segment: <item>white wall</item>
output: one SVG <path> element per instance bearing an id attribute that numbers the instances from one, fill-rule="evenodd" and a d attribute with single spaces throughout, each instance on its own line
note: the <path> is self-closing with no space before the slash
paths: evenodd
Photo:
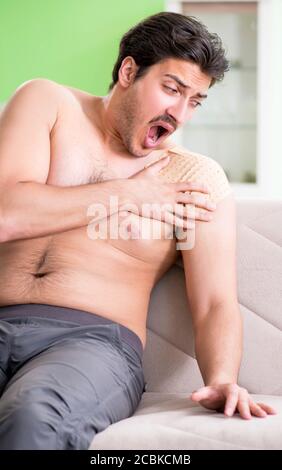
<path id="1" fill-rule="evenodd" d="M 252 166 L 255 159 L 256 163 L 258 180 L 257 184 L 234 184 L 236 196 L 275 199 L 282 199 L 282 77 L 282 0 L 258 0 L 258 50 L 257 63 L 258 69 L 256 107 L 250 107 L 245 116 L 245 123 L 251 122 L 254 110 L 257 114 L 257 130 L 247 126 L 242 131 L 238 151 L 245 158 L 244 165 L 247 169 Z M 220 162 L 224 167 L 233 165 L 233 173 L 239 177 L 241 170 L 242 162 L 237 163 L 235 157 L 235 144 L 229 156 L 221 151 L 225 140 L 228 140 L 228 132 L 226 128 L 223 143 L 215 140 L 212 157 L 216 159 L 218 153 Z M 194 151 L 199 151 L 199 145 L 203 147 L 205 153 L 210 155 L 210 147 L 205 149 L 205 139 L 199 129 L 192 137 L 187 134 L 185 142 L 185 133 L 179 131 L 177 135 L 177 142 L 189 147 L 192 142 Z M 167 1 L 167 10 L 183 12 L 181 0 Z M 252 86 L 246 74 L 242 90 L 246 92 L 245 97 L 251 96 L 250 91 Z M 223 96 L 221 103 L 228 115 L 232 101 L 227 105 Z M 254 131 L 257 136 L 255 146 L 248 148 L 248 141 L 254 139 Z M 192 5 L 194 1 L 198 3 L 202 0 L 191 0 L 185 3 Z M 222 87 L 221 91 L 224 96 L 224 82 L 217 87 Z M 245 54 L 250 55 L 250 49 L 246 47 Z M 217 0 L 205 0 L 205 2 L 212 3 Z M 214 133 L 211 127 L 206 133 Z M 245 0 L 238 0 L 237 3 L 245 3 Z M 230 35 L 233 30 L 230 24 Z M 230 0 L 224 0 L 225 4 Z M 213 98 L 211 93 L 209 100 Z M 233 40 L 235 49 L 236 44 Z"/>

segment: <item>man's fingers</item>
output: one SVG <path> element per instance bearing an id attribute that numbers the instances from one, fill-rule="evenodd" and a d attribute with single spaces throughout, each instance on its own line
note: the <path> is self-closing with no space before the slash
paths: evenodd
<path id="1" fill-rule="evenodd" d="M 185 192 L 181 191 L 183 192 L 177 192 L 176 195 L 176 202 L 179 203 L 184 204 L 188 204 L 192 205 L 206 209 L 210 211 L 214 211 L 216 208 L 216 204 L 212 201 L 209 198 L 209 197 L 205 195 L 198 192 Z"/>
<path id="2" fill-rule="evenodd" d="M 170 156 L 166 155 L 161 157 L 157 160 L 146 164 L 143 169 L 140 170 L 132 175 L 131 178 L 143 178 L 147 173 L 147 175 L 156 176 L 161 169 L 165 167 L 169 163 L 170 159 Z"/>
<path id="3" fill-rule="evenodd" d="M 197 208 L 195 210 L 195 219 L 201 221 L 211 221 L 213 219 L 213 215 L 209 212 L 203 209 Z"/>
<path id="4" fill-rule="evenodd" d="M 162 157 L 158 160 L 154 162 L 148 164 L 144 167 L 147 172 L 153 175 L 157 175 L 158 172 L 162 169 L 167 166 L 170 160 L 170 158 L 169 156 L 165 156 L 163 157 Z"/>
<path id="5" fill-rule="evenodd" d="M 215 394 L 215 392 L 211 389 L 209 387 L 205 387 L 200 389 L 199 390 L 192 393 L 191 398 L 193 400 L 198 402 L 199 401 L 206 399 L 211 399 Z"/>
<path id="6" fill-rule="evenodd" d="M 170 213 L 174 214 L 184 219 L 190 219 L 195 220 L 196 216 L 196 208 L 192 205 L 187 205 L 189 204 L 184 205 L 175 203 L 171 208 L 168 208 Z"/>
<path id="7" fill-rule="evenodd" d="M 265 417 L 269 414 L 277 414 L 276 410 L 272 407 L 263 403 L 255 403 L 251 398 L 247 390 L 231 382 L 230 384 L 223 384 L 215 386 L 212 385 L 203 387 L 192 393 L 190 397 L 193 401 L 198 402 L 206 408 L 215 410 L 219 412 L 223 411 L 226 416 L 233 416 L 234 412 L 239 412 L 241 418 L 248 420 L 255 416 L 260 418 Z"/>
<path id="8" fill-rule="evenodd" d="M 210 221 L 213 219 L 213 215 L 208 211 L 204 209 L 193 206 L 195 205 L 189 204 L 175 204 L 172 208 L 174 214 L 184 219 L 189 219 L 195 222 L 196 220 L 201 221 Z"/>
<path id="9" fill-rule="evenodd" d="M 267 414 L 277 414 L 277 411 L 272 407 L 266 404 L 262 403 L 257 403 L 257 405 L 258 405 L 265 411 L 266 411 Z"/>
<path id="10" fill-rule="evenodd" d="M 211 193 L 207 185 L 208 184 L 206 184 L 202 182 L 193 181 L 189 181 L 187 182 L 172 183 L 175 185 L 175 189 L 179 192 L 187 192 L 191 191 L 200 192 L 207 194 Z"/>
<path id="11" fill-rule="evenodd" d="M 252 415 L 259 417 L 266 417 L 267 415 L 267 413 L 257 404 L 252 401 L 250 401 L 250 408 Z"/>
<path id="12" fill-rule="evenodd" d="M 233 415 L 236 410 L 237 405 L 238 401 L 238 391 L 231 391 L 233 392 L 229 392 L 227 396 L 224 410 L 224 414 L 227 416 L 233 416 Z"/>
<path id="13" fill-rule="evenodd" d="M 239 412 L 241 417 L 245 419 L 251 419 L 251 415 L 250 410 L 249 401 L 245 396 L 240 398 L 239 399 L 237 405 L 238 412 Z"/>
<path id="14" fill-rule="evenodd" d="M 194 230 L 195 228 L 195 221 L 192 219 L 188 219 L 181 217 L 174 213 L 167 211 L 162 215 L 163 216 L 158 217 L 155 215 L 158 219 L 163 221 L 176 227 L 180 229 L 187 230 Z"/>

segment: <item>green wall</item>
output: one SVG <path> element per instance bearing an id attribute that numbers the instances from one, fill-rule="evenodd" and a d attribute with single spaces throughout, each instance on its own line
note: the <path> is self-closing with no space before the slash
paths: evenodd
<path id="1" fill-rule="evenodd" d="M 139 21 L 147 16 L 164 10 L 164 0 L 22 0 L 0 0 L 0 103 L 6 101 L 18 85 L 27 80 L 38 77 L 44 77 L 100 95 L 105 95 L 111 79 L 111 71 L 117 56 L 119 41 L 123 33 Z"/>

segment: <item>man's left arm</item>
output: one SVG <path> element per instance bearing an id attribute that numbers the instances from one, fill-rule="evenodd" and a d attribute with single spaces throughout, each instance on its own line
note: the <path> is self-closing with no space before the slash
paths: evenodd
<path id="1" fill-rule="evenodd" d="M 195 348 L 196 356 L 205 386 L 192 394 L 190 398 L 208 408 L 224 412 L 226 416 L 232 416 L 237 410 L 242 418 L 249 419 L 252 415 L 263 417 L 276 411 L 264 403 L 254 403 L 246 389 L 239 387 L 237 383 L 242 351 L 242 321 L 237 298 L 236 263 L 236 208 L 233 193 L 229 193 L 224 199 L 218 202 L 216 209 L 213 213 L 212 220 L 208 222 L 196 221 L 195 228 L 195 242 L 192 249 L 183 249 L 182 254 L 185 272 L 187 293 L 192 317 L 195 339 Z"/>

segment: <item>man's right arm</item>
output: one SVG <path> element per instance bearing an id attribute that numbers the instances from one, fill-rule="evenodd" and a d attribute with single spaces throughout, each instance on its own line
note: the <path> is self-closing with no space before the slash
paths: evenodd
<path id="1" fill-rule="evenodd" d="M 92 203 L 102 203 L 110 216 L 110 210 L 109 203 L 111 194 L 120 195 L 122 189 L 121 180 L 117 180 L 71 187 L 62 187 L 46 184 L 50 165 L 50 134 L 55 124 L 60 107 L 60 101 L 64 92 L 60 85 L 45 79 L 36 79 L 27 82 L 18 88 L 6 106 L 0 117 L 0 242 L 45 236 L 87 225 L 89 221 L 87 210 Z"/>

